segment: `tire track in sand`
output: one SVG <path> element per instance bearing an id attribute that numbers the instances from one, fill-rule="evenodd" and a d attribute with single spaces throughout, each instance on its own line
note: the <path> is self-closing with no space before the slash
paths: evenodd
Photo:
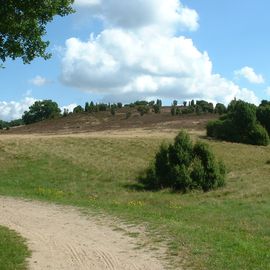
<path id="1" fill-rule="evenodd" d="M 32 251 L 32 258 L 29 259 L 29 269 L 34 270 L 44 270 L 48 269 L 57 270 L 130 270 L 150 270 L 148 269 L 160 270 L 165 269 L 163 264 L 157 259 L 152 251 L 140 249 L 135 249 L 134 239 L 129 237 L 118 231 L 114 230 L 108 226 L 102 225 L 98 223 L 95 217 L 84 216 L 76 209 L 72 207 L 60 206 L 33 201 L 28 201 L 4 197 L 0 197 L 0 224 L 15 230 L 28 240 L 29 247 Z"/>

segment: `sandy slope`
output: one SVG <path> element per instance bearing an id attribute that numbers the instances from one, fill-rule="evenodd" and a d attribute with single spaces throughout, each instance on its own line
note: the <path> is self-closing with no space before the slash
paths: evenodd
<path id="1" fill-rule="evenodd" d="M 17 231 L 28 240 L 29 246 L 33 252 L 32 257 L 29 261 L 29 269 L 42 269 L 65 270 L 74 269 L 78 270 L 82 269 L 101 270 L 120 270 L 125 269 L 129 270 L 150 269 L 156 270 L 165 268 L 152 252 L 141 249 L 135 249 L 137 240 L 129 237 L 118 231 L 113 230 L 111 226 L 105 226 L 106 222 L 98 222 L 96 217 L 91 217 L 80 214 L 76 208 L 60 206 L 38 202 L 20 200 L 4 197 L 0 197 L 0 224 L 8 227 Z"/>

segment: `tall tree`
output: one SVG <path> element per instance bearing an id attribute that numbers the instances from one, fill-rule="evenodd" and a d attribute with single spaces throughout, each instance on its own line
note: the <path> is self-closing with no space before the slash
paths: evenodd
<path id="1" fill-rule="evenodd" d="M 5 62 L 7 58 L 15 59 L 21 57 L 24 63 L 30 63 L 35 57 L 41 57 L 47 60 L 51 55 L 45 51 L 50 43 L 42 39 L 46 33 L 46 27 L 47 23 L 51 22 L 56 15 L 62 16 L 66 16 L 74 11 L 71 6 L 74 0 L 0 0 L 0 58 L 2 62 Z"/>

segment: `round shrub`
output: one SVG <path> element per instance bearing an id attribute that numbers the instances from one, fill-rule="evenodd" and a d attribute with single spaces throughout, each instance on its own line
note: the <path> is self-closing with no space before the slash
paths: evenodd
<path id="1" fill-rule="evenodd" d="M 170 188 L 177 191 L 186 192 L 195 189 L 206 191 L 217 188 L 224 185 L 226 172 L 225 167 L 222 163 L 217 161 L 213 153 L 208 145 L 198 141 L 194 146 L 187 132 L 181 131 L 176 137 L 173 144 L 168 145 L 162 144 L 155 157 L 154 165 L 150 166 L 146 171 L 144 177 L 140 177 L 140 181 L 146 188 L 155 189 Z"/>
<path id="2" fill-rule="evenodd" d="M 267 130 L 259 124 L 255 124 L 253 128 L 250 130 L 248 135 L 247 142 L 248 143 L 252 144 L 257 145 L 267 146 L 269 143 L 269 136 Z"/>

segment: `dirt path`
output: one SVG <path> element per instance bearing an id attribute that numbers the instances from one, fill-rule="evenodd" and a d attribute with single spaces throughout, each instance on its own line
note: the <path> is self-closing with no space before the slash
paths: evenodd
<path id="1" fill-rule="evenodd" d="M 0 197 L 0 224 L 15 230 L 28 240 L 29 247 L 32 251 L 32 257 L 29 261 L 29 269 L 78 270 L 82 269 L 101 270 L 124 270 L 155 269 L 153 270 L 165 269 L 159 260 L 155 258 L 155 254 L 148 250 L 136 249 L 136 239 L 129 237 L 121 232 L 113 230 L 112 227 L 104 225 L 105 222 L 98 222 L 96 217 L 83 216 L 76 208 L 60 206 L 38 202 L 20 200 L 4 197 Z"/>

